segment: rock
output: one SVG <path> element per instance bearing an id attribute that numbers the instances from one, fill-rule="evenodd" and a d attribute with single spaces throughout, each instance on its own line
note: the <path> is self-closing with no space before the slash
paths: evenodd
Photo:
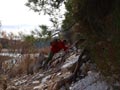
<path id="1" fill-rule="evenodd" d="M 74 84 L 71 88 L 70 86 L 70 90 L 110 90 L 112 89 L 108 89 L 110 88 L 108 84 L 107 86 L 107 83 L 103 80 L 101 80 L 101 78 L 99 74 L 100 73 L 95 72 L 97 73 L 90 71 L 89 70 L 88 74 L 89 75 L 75 83 Z"/>
<path id="2" fill-rule="evenodd" d="M 58 90 L 65 90 L 67 89 L 63 86 Z"/>
<path id="3" fill-rule="evenodd" d="M 22 80 L 15 83 L 16 86 L 23 84 L 24 84 L 28 81 L 26 80 Z"/>
<path id="4" fill-rule="evenodd" d="M 71 70 L 71 72 L 74 68 L 78 60 L 79 56 L 78 54 L 78 56 L 74 55 L 72 55 L 72 56 L 68 58 L 68 59 L 65 63 L 61 68 L 64 72 L 65 71 Z"/>
<path id="5" fill-rule="evenodd" d="M 14 86 L 7 86 L 9 87 L 5 90 L 19 90 Z"/>
<path id="6" fill-rule="evenodd" d="M 41 83 L 45 83 L 46 81 L 50 79 L 51 75 L 50 75 L 46 76 L 46 77 L 42 79 Z"/>
<path id="7" fill-rule="evenodd" d="M 6 89 L 1 88 L 1 86 L 0 85 L 0 90 L 111 90 L 108 86 L 106 82 L 101 80 L 100 74 L 96 72 L 95 68 L 96 68 L 94 64 L 94 66 L 88 62 L 87 64 L 87 61 L 84 65 L 82 61 L 83 66 L 79 65 L 77 66 L 78 61 L 80 54 L 80 53 L 76 55 L 77 54 L 73 53 L 69 55 L 71 56 L 66 58 L 68 59 L 65 59 L 65 62 L 61 61 L 58 59 L 52 63 L 51 64 L 52 67 L 47 69 L 48 70 L 41 69 L 39 69 L 43 67 L 39 67 L 43 64 L 44 60 L 44 58 L 43 57 L 39 58 L 36 59 L 35 63 L 32 63 L 29 65 L 28 72 L 29 75 L 23 75 L 20 77 L 13 78 L 9 84 L 5 84 L 8 85 L 17 85 L 15 86 L 10 86 Z M 75 73 L 74 72 L 76 68 L 76 65 L 79 70 L 76 70 L 77 74 Z M 120 84 L 116 84 L 117 88 L 119 85 Z M 86 56 L 81 57 L 84 58 L 86 58 Z M 82 77 L 84 76 L 84 78 L 80 78 L 82 75 Z M 72 81 L 74 83 L 71 85 Z M 84 75 L 85 73 L 87 76 Z M 93 71 L 94 69 L 94 73 Z M 82 74 L 81 72 L 82 70 Z M 91 67 L 92 66 L 94 67 Z M 29 74 L 30 73 L 32 74 Z M 19 86 L 19 89 L 18 88 Z"/>
<path id="8" fill-rule="evenodd" d="M 41 84 L 39 85 L 34 87 L 33 90 L 42 90 L 47 86 L 45 84 Z"/>
<path id="9" fill-rule="evenodd" d="M 44 74 L 37 73 L 33 75 L 30 79 L 30 81 L 33 81 L 38 80 L 44 76 Z"/>
<path id="10" fill-rule="evenodd" d="M 34 81 L 31 83 L 36 84 L 40 83 L 40 81 Z"/>
<path id="11" fill-rule="evenodd" d="M 58 75 L 57 76 L 61 75 L 63 73 L 60 72 L 56 74 Z"/>

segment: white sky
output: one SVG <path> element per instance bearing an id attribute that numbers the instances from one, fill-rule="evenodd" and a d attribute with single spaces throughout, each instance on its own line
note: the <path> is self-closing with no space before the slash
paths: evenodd
<path id="1" fill-rule="evenodd" d="M 49 17 L 47 16 L 42 15 L 38 15 L 38 13 L 36 13 L 24 5 L 27 1 L 28 0 L 0 0 L 0 20 L 2 23 L 2 31 L 5 31 L 9 33 L 10 32 L 14 32 L 12 33 L 16 34 L 21 31 L 25 31 L 24 32 L 29 34 L 29 31 L 35 28 L 39 25 L 44 24 L 48 24 L 46 25 L 50 26 L 52 25 L 50 21 L 49 22 Z"/>

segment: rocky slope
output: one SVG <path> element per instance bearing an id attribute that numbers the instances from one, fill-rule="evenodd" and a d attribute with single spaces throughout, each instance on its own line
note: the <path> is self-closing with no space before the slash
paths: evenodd
<path id="1" fill-rule="evenodd" d="M 60 58 L 56 59 L 51 65 L 50 67 L 42 69 L 44 68 L 42 68 L 38 71 L 40 72 L 35 73 L 32 75 L 23 75 L 20 77 L 13 78 L 8 81 L 2 82 L 0 90 L 113 90 L 112 86 L 111 86 L 105 81 L 100 73 L 100 72 L 97 71 L 96 68 L 95 64 L 89 62 L 91 61 L 89 60 L 81 66 L 79 68 L 80 72 L 80 74 L 78 70 L 77 73 L 77 77 L 74 72 L 75 72 L 76 67 L 80 58 L 81 52 L 77 53 L 76 52 L 74 53 L 70 53 L 70 55 L 64 60 Z M 82 58 L 86 58 L 86 56 L 84 54 Z M 6 89 L 3 89 L 3 86 L 4 88 L 6 84 Z M 118 87 L 119 87 L 119 82 L 118 85 L 117 83 Z"/>

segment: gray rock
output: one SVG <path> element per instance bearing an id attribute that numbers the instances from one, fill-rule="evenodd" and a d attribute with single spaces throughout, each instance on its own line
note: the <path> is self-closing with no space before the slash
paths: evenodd
<path id="1" fill-rule="evenodd" d="M 5 90 L 19 90 L 14 86 L 7 86 L 9 87 Z"/>

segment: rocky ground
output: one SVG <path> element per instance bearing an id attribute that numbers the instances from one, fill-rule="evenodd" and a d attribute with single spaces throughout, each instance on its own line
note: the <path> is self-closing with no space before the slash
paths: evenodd
<path id="1" fill-rule="evenodd" d="M 70 54 L 63 62 L 61 58 L 56 59 L 51 65 L 50 67 L 42 69 L 44 68 L 42 68 L 38 71 L 40 72 L 35 73 L 32 75 L 23 75 L 20 77 L 13 78 L 8 81 L 4 80 L 2 82 L 0 90 L 113 90 L 113 87 L 111 86 L 105 81 L 100 73 L 100 72 L 97 71 L 96 68 L 95 64 L 89 62 L 91 61 L 89 60 L 81 66 L 80 65 L 79 69 L 81 73 L 80 74 L 78 70 L 77 73 L 77 78 L 76 75 L 74 73 L 76 67 L 80 56 L 81 54 L 81 52 L 76 52 L 78 53 L 70 53 Z M 85 58 L 86 57 L 85 55 L 81 58 Z M 119 86 L 119 83 L 116 84 Z"/>

